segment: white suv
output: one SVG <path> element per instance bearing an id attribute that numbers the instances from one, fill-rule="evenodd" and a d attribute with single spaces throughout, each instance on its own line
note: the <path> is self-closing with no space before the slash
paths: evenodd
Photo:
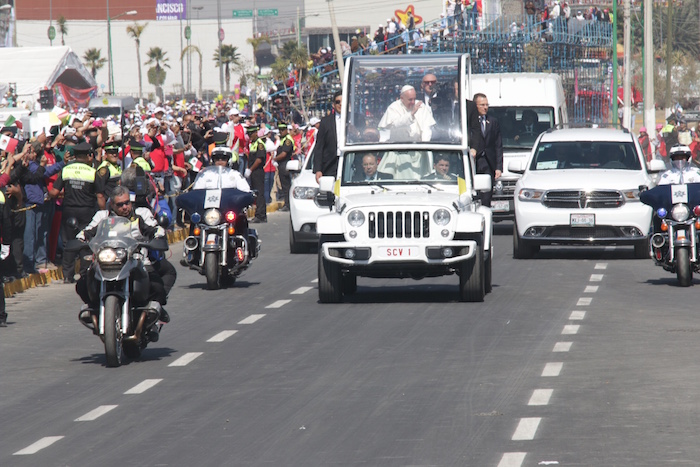
<path id="1" fill-rule="evenodd" d="M 648 258 L 648 237 L 650 230 L 652 212 L 650 207 L 639 201 L 640 188 L 654 185 L 649 173 L 665 170 L 661 160 L 652 160 L 648 170 L 637 140 L 628 130 L 596 128 L 549 129 L 539 137 L 526 164 L 516 161 L 509 165 L 510 172 L 524 173 L 516 184 L 514 197 L 515 219 L 513 234 L 513 254 L 515 258 L 528 258 L 539 251 L 540 245 L 557 244 L 609 244 L 634 246 L 635 257 Z"/>
<path id="2" fill-rule="evenodd" d="M 308 156 L 301 167 L 302 161 L 296 160 L 288 162 L 287 167 L 290 172 L 297 173 L 292 182 L 290 190 L 290 218 L 289 241 L 290 254 L 302 253 L 318 245 L 318 236 L 316 230 L 316 222 L 318 217 L 323 214 L 329 212 L 329 208 L 318 204 L 318 186 L 312 168 L 313 161 L 312 157 Z"/>

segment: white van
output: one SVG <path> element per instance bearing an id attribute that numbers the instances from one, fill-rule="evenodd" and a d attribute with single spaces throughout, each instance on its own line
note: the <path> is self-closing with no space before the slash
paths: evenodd
<path id="1" fill-rule="evenodd" d="M 503 172 L 501 178 L 494 183 L 492 203 L 493 219 L 497 221 L 513 218 L 514 208 L 514 187 L 520 175 L 509 172 L 507 168 L 510 161 L 523 160 L 527 159 L 538 136 L 549 128 L 568 123 L 566 101 L 563 89 L 562 80 L 559 75 L 547 73 L 498 73 L 496 74 L 473 74 L 468 84 L 470 91 L 470 98 L 477 93 L 482 93 L 487 96 L 489 104 L 489 114 L 497 118 L 500 125 L 504 153 Z M 536 116 L 534 124 L 525 121 Z"/>

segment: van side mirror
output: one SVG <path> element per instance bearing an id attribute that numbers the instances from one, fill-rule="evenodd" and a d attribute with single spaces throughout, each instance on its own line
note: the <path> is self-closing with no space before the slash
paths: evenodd
<path id="1" fill-rule="evenodd" d="M 491 191 L 492 187 L 492 182 L 491 175 L 487 174 L 475 174 L 474 177 L 474 190 L 481 192 L 486 192 Z"/>
<path id="2" fill-rule="evenodd" d="M 508 171 L 514 173 L 523 174 L 525 170 L 525 169 L 523 161 L 517 160 L 515 161 L 510 161 L 508 165 Z"/>

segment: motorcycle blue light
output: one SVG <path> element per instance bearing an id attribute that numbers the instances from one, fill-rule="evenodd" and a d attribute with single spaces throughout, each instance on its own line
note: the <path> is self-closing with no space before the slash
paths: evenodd
<path id="1" fill-rule="evenodd" d="M 191 216 L 191 221 L 196 224 L 197 223 L 201 222 L 201 216 L 200 214 L 195 212 Z"/>
<path id="2" fill-rule="evenodd" d="M 661 218 L 665 218 L 668 213 L 667 212 L 665 208 L 659 208 L 657 211 L 657 215 Z"/>

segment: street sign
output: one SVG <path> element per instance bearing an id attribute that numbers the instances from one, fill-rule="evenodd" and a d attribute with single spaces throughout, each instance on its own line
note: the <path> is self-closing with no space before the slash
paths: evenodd
<path id="1" fill-rule="evenodd" d="M 190 26 L 186 26 L 184 30 L 184 35 L 185 39 L 189 40 L 191 37 L 191 28 Z"/>
<path id="2" fill-rule="evenodd" d="M 225 37 L 224 30 L 222 27 L 220 30 L 219 28 L 218 38 L 219 36 L 219 41 L 223 42 Z"/>
<path id="3" fill-rule="evenodd" d="M 233 18 L 252 18 L 253 16 L 253 10 L 233 10 Z"/>
<path id="4" fill-rule="evenodd" d="M 258 16 L 278 16 L 278 9 L 259 9 L 257 10 Z"/>
<path id="5" fill-rule="evenodd" d="M 55 27 L 51 26 L 50 26 L 47 31 L 48 37 L 50 40 L 54 40 L 56 36 L 56 32 Z"/>

